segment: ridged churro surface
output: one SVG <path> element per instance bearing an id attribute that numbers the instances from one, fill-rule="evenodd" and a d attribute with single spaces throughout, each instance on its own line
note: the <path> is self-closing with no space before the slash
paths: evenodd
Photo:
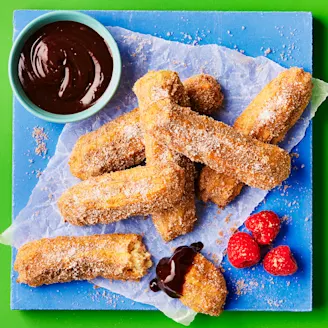
<path id="1" fill-rule="evenodd" d="M 181 302 L 195 311 L 195 312 L 202 313 L 214 316 L 219 316 L 223 309 L 226 299 L 228 293 L 225 280 L 221 272 L 209 261 L 202 255 L 198 253 L 195 257 L 192 265 L 185 277 L 185 282 L 183 286 L 182 297 L 180 297 Z"/>
<path id="2" fill-rule="evenodd" d="M 19 248 L 14 266 L 14 269 L 19 273 L 18 282 L 27 284 L 34 287 L 46 284 L 61 283 L 76 280 L 90 280 L 100 276 L 108 279 L 129 280 L 138 280 L 144 276 L 152 265 L 151 256 L 147 251 L 143 243 L 140 235 L 132 234 L 106 234 L 104 235 L 98 235 L 75 237 L 67 237 L 45 238 L 27 243 Z"/>
<path id="3" fill-rule="evenodd" d="M 166 145 L 176 151 L 183 154 L 192 160 L 203 163 L 217 171 L 236 178 L 250 186 L 267 190 L 271 189 L 278 185 L 290 175 L 290 158 L 287 152 L 276 146 L 266 144 L 255 139 L 245 136 L 231 127 L 221 122 L 216 121 L 212 118 L 197 114 L 188 108 L 182 107 L 166 99 L 164 99 L 150 105 L 143 118 L 149 125 L 149 131 L 158 141 Z"/>
<path id="4" fill-rule="evenodd" d="M 293 127 L 304 111 L 310 101 L 312 93 L 312 87 L 311 74 L 306 72 L 302 69 L 294 67 L 281 73 L 267 85 L 264 88 L 236 120 L 234 126 L 240 132 L 264 142 L 275 144 L 283 140 L 289 129 Z M 212 201 L 222 208 L 228 204 L 239 194 L 242 189 L 243 185 L 240 181 L 217 172 L 208 167 L 204 167 L 200 175 L 199 186 L 200 196 L 203 201 Z"/>
<path id="5" fill-rule="evenodd" d="M 133 89 L 138 98 L 140 115 L 141 115 L 141 125 L 143 129 L 146 155 L 146 161 L 147 165 L 167 165 L 171 163 L 178 164 L 185 172 L 185 184 L 181 201 L 174 207 L 163 211 L 153 212 L 152 216 L 154 224 L 164 241 L 169 241 L 192 230 L 196 219 L 195 196 L 195 189 L 194 185 L 195 173 L 194 164 L 187 158 L 171 150 L 164 145 L 159 143 L 148 131 L 148 126 L 143 119 L 143 114 L 152 103 L 161 99 L 169 99 L 174 102 L 185 106 L 189 104 L 189 99 L 186 93 L 177 73 L 170 71 L 150 71 L 136 82 Z"/>
<path id="6" fill-rule="evenodd" d="M 98 177 L 94 177 L 84 181 L 72 187 L 63 193 L 58 202 L 59 209 L 65 221 L 75 225 L 81 225 L 106 224 L 121 220 L 136 215 L 148 215 L 155 212 L 169 208 L 178 203 L 181 199 L 185 182 L 185 177 L 184 170 L 172 163 L 171 165 L 161 166 L 139 166 L 131 169 L 109 173 Z"/>

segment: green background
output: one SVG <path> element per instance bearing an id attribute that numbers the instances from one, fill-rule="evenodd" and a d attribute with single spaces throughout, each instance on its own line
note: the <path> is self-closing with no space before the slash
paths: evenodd
<path id="1" fill-rule="evenodd" d="M 207 0 L 174 0 L 170 1 L 142 0 L 23 0 L 3 0 L 0 12 L 0 38 L 1 42 L 0 61 L 0 90 L 1 94 L 0 117 L 0 198 L 1 209 L 0 231 L 4 230 L 11 222 L 11 162 L 12 135 L 12 95 L 7 75 L 7 61 L 11 45 L 12 33 L 12 17 L 14 9 L 91 9 L 108 10 L 112 9 L 167 10 L 202 10 L 243 11 L 312 11 L 314 19 L 314 76 L 321 79 L 328 81 L 328 7 L 327 0 L 272 0 L 267 2 L 258 0 L 227 0 L 223 1 Z M 314 311 L 309 313 L 296 313 L 224 312 L 220 318 L 214 318 L 202 315 L 197 316 L 191 327 L 240 327 L 272 328 L 289 327 L 293 328 L 304 327 L 323 327 L 328 324 L 328 288 L 327 284 L 328 264 L 328 238 L 324 235 L 328 233 L 328 204 L 327 200 L 328 182 L 326 166 L 328 159 L 328 100 L 320 109 L 314 120 L 314 244 Z M 114 311 L 10 311 L 10 260 L 11 252 L 10 248 L 0 245 L 0 328 L 24 328 L 28 327 L 39 328 L 65 327 L 69 328 L 86 327 L 90 328 L 115 327 L 150 327 L 154 325 L 161 327 L 182 327 L 158 312 Z"/>

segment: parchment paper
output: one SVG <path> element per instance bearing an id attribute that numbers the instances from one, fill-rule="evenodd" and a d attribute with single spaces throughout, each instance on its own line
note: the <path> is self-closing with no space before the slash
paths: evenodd
<path id="1" fill-rule="evenodd" d="M 220 263 L 229 238 L 233 230 L 241 225 L 257 205 L 264 199 L 266 192 L 257 189 L 245 188 L 241 197 L 219 213 L 216 205 L 197 203 L 198 223 L 194 231 L 167 244 L 163 243 L 156 231 L 150 219 L 144 220 L 133 218 L 105 226 L 77 227 L 63 223 L 55 203 L 64 190 L 80 181 L 71 175 L 67 163 L 72 148 L 79 136 L 87 132 L 97 129 L 103 124 L 132 109 L 138 104 L 131 89 L 135 81 L 149 70 L 171 69 L 178 72 L 182 80 L 193 75 L 203 72 L 215 76 L 222 86 L 225 97 L 225 106 L 215 117 L 230 125 L 262 88 L 284 68 L 264 57 L 252 58 L 230 49 L 215 45 L 193 46 L 163 40 L 152 36 L 139 34 L 117 27 L 110 27 L 109 29 L 118 43 L 123 61 L 122 79 L 119 90 L 108 106 L 97 115 L 79 123 L 67 124 L 60 135 L 55 153 L 33 191 L 26 207 L 19 213 L 14 222 L 0 237 L 0 242 L 12 245 L 17 248 L 27 242 L 44 237 L 53 237 L 63 235 L 86 235 L 100 233 L 137 233 L 144 234 L 144 240 L 156 264 L 163 256 L 169 256 L 173 247 L 198 241 L 202 241 L 205 245 L 204 254 L 216 254 L 216 264 Z M 124 282 L 95 279 L 93 283 L 136 301 L 153 305 L 177 322 L 187 325 L 194 319 L 196 313 L 182 305 L 179 300 L 170 298 L 163 293 L 154 293 L 148 290 L 149 280 L 154 277 L 155 267 L 154 265 L 149 274 L 139 282 Z M 317 108 L 328 95 L 328 84 L 314 79 L 315 86 L 312 107 L 307 109 L 303 116 L 289 134 L 282 145 L 288 152 L 300 142 Z M 219 238 L 218 231 L 222 231 L 224 235 Z M 229 216 L 231 220 L 224 220 Z"/>

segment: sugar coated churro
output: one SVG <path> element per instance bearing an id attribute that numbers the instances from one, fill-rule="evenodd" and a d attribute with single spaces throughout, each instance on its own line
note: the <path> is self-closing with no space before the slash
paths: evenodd
<path id="1" fill-rule="evenodd" d="M 147 251 L 143 243 L 140 235 L 132 234 L 106 234 L 104 235 L 98 235 L 75 237 L 67 237 L 45 238 L 27 243 L 19 248 L 15 262 L 14 269 L 19 273 L 18 282 L 27 284 L 34 287 L 51 284 L 69 282 L 75 280 L 89 280 L 99 277 L 121 280 L 138 280 L 144 276 L 152 265 L 151 256 Z"/>
<path id="2" fill-rule="evenodd" d="M 264 88 L 236 120 L 234 126 L 240 132 L 267 143 L 276 144 L 283 140 L 288 130 L 293 127 L 304 111 L 311 98 L 312 90 L 311 74 L 306 72 L 302 69 L 294 67 L 281 73 L 267 85 Z M 200 198 L 204 201 L 212 201 L 221 207 L 225 207 L 229 203 L 242 191 L 243 184 L 236 179 L 215 171 L 208 167 L 204 167 L 200 174 L 199 185 Z"/>
<path id="3" fill-rule="evenodd" d="M 58 207 L 65 221 L 75 225 L 107 224 L 136 215 L 148 215 L 154 212 L 166 209 L 171 207 L 181 200 L 185 184 L 185 177 L 184 170 L 173 163 L 164 167 L 160 166 L 141 166 L 126 170 L 109 173 L 98 177 L 93 177 L 78 184 L 65 191 L 58 201 Z"/>
<path id="4" fill-rule="evenodd" d="M 84 180 L 92 176 L 98 176 L 104 173 L 121 170 L 140 164 L 145 158 L 144 144 L 141 129 L 139 122 L 139 110 L 136 108 L 130 112 L 119 117 L 101 127 L 97 130 L 81 136 L 75 145 L 72 151 L 69 162 L 70 169 L 72 174 L 80 179 Z"/>
<path id="5" fill-rule="evenodd" d="M 149 126 L 149 132 L 160 142 L 166 145 L 175 151 L 183 154 L 192 160 L 203 163 L 217 171 L 233 177 L 253 187 L 269 190 L 278 185 L 290 175 L 290 158 L 287 152 L 276 146 L 270 145 L 249 137 L 245 136 L 231 127 L 223 123 L 202 115 L 197 114 L 188 108 L 182 107 L 167 99 L 163 99 L 149 106 L 143 118 Z"/>
<path id="6" fill-rule="evenodd" d="M 151 71 L 136 82 L 133 89 L 138 98 L 139 106 L 139 110 L 141 114 L 141 125 L 143 129 L 146 155 L 146 163 L 150 165 L 165 165 L 173 162 L 183 168 L 185 173 L 185 188 L 180 202 L 172 208 L 161 211 L 153 212 L 152 217 L 154 224 L 164 241 L 169 241 L 192 230 L 196 220 L 195 197 L 195 190 L 194 185 L 195 173 L 194 164 L 187 158 L 171 150 L 164 145 L 159 143 L 152 135 L 148 133 L 148 126 L 142 118 L 143 114 L 152 103 L 161 99 L 169 99 L 174 102 L 184 106 L 189 104 L 189 99 L 186 93 L 177 73 L 170 71 Z"/>

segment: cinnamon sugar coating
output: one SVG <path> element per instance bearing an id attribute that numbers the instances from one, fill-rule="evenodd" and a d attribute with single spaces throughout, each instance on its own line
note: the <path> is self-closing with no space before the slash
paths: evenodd
<path id="1" fill-rule="evenodd" d="M 269 190 L 278 185 L 288 177 L 290 173 L 290 158 L 288 153 L 276 146 L 267 144 L 246 136 L 242 134 L 233 128 L 223 123 L 206 116 L 197 114 L 188 108 L 180 106 L 167 99 L 163 99 L 156 102 L 149 106 L 143 118 L 149 125 L 149 132 L 160 142 L 166 145 L 177 152 L 181 153 L 193 161 L 200 162 L 207 165 L 217 171 L 236 178 L 250 186 L 262 189 Z"/>
<path id="2" fill-rule="evenodd" d="M 154 212 L 170 208 L 180 201 L 182 196 L 185 183 L 185 174 L 183 169 L 173 164 L 162 166 L 139 166 L 131 169 L 109 173 L 98 177 L 94 177 L 77 184 L 64 192 L 58 201 L 58 207 L 65 221 L 78 226 L 98 224 L 106 224 L 125 219 L 131 216 L 140 215 L 146 216 Z"/>
<path id="3" fill-rule="evenodd" d="M 148 131 L 148 126 L 143 119 L 144 113 L 152 103 L 162 99 L 169 99 L 178 104 L 185 106 L 189 104 L 189 99 L 186 93 L 177 73 L 172 71 L 151 71 L 146 74 L 136 82 L 133 89 L 138 98 L 140 115 L 141 115 L 141 126 L 143 130 L 147 165 L 168 165 L 173 162 L 185 170 L 185 184 L 182 197 L 179 203 L 169 209 L 153 212 L 152 215 L 153 223 L 164 241 L 169 241 L 192 230 L 196 220 L 195 195 L 194 178 L 195 180 L 195 171 L 194 164 L 187 158 L 175 152 L 164 145 L 159 143 Z"/>
<path id="4" fill-rule="evenodd" d="M 139 110 L 137 108 L 123 115 L 104 125 L 97 130 L 88 133 L 80 137 L 76 143 L 73 149 L 69 160 L 69 164 L 72 175 L 84 180 L 92 176 L 98 176 L 104 173 L 121 170 L 140 164 L 145 158 L 144 143 L 141 128 L 139 122 Z"/>
<path id="5" fill-rule="evenodd" d="M 236 120 L 234 126 L 240 132 L 267 143 L 276 144 L 285 138 L 286 134 L 294 125 L 301 116 L 310 101 L 312 93 L 312 87 L 311 74 L 305 72 L 300 68 L 294 67 L 281 73 L 267 85 L 264 88 Z M 228 204 L 241 192 L 243 185 L 241 182 L 231 177 L 226 176 L 205 166 L 201 172 L 199 186 L 200 196 L 203 201 L 212 201 L 222 208 Z"/>
<path id="6" fill-rule="evenodd" d="M 294 67 L 284 71 L 269 83 L 264 88 L 254 99 L 250 104 L 236 120 L 234 124 L 235 129 L 243 133 L 266 143 L 276 144 L 284 139 L 287 132 L 299 119 L 310 101 L 312 94 L 312 77 L 310 73 L 305 72 L 300 68 Z"/>
<path id="7" fill-rule="evenodd" d="M 198 253 L 195 257 L 191 268 L 185 277 L 185 281 L 180 299 L 182 303 L 196 312 L 206 314 L 213 316 L 219 316 L 223 309 L 226 299 L 228 293 L 225 280 L 221 272 L 209 261 L 202 255 Z"/>
<path id="8" fill-rule="evenodd" d="M 185 174 L 185 184 L 181 200 L 178 204 L 168 209 L 152 213 L 152 219 L 154 224 L 162 239 L 167 242 L 192 231 L 197 219 L 196 215 L 195 200 L 195 168 L 193 163 L 187 158 L 183 156 L 177 162 L 180 167 L 184 168 Z"/>
<path id="9" fill-rule="evenodd" d="M 27 284 L 34 287 L 51 284 L 69 282 L 75 280 L 89 280 L 99 277 L 110 279 L 125 280 L 138 280 L 147 274 L 148 269 L 152 266 L 151 256 L 147 251 L 143 243 L 141 235 L 131 234 L 107 234 L 103 235 L 98 235 L 74 237 L 67 237 L 45 238 L 27 243 L 18 249 L 17 257 L 15 261 L 14 268 L 18 273 L 18 282 Z"/>
<path id="10" fill-rule="evenodd" d="M 170 99 L 174 102 L 184 107 L 190 105 L 190 100 L 180 79 L 177 73 L 173 71 L 165 70 L 161 70 L 159 71 L 150 71 L 138 80 L 136 82 L 133 87 L 134 92 L 138 98 L 139 108 L 143 110 L 153 103 L 159 100 L 164 99 Z"/>

